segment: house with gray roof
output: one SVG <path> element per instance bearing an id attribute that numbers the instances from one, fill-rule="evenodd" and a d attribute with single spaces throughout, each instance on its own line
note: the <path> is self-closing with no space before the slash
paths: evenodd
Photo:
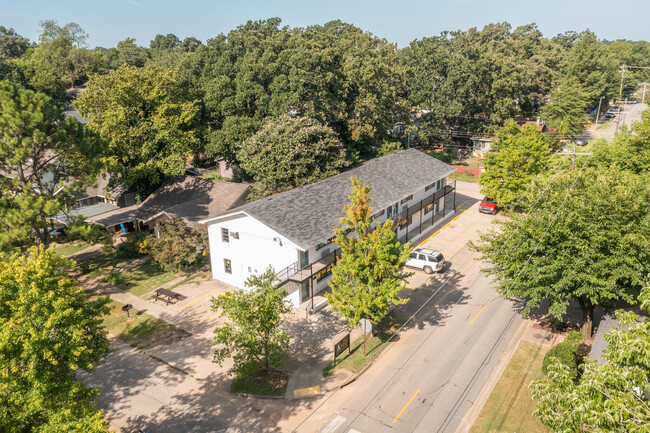
<path id="1" fill-rule="evenodd" d="M 352 186 L 350 178 L 356 177 L 373 189 L 369 197 L 376 221 L 394 220 L 398 238 L 403 243 L 416 240 L 427 230 L 440 222 L 445 215 L 455 211 L 455 182 L 447 182 L 446 177 L 455 171 L 453 167 L 414 149 L 407 150 L 374 159 L 343 173 L 318 182 L 264 198 L 200 221 L 208 227 L 213 278 L 243 289 L 249 276 L 262 273 L 270 266 L 277 272 L 278 285 L 285 286 L 294 307 L 304 303 L 326 288 L 333 264 L 340 254 L 334 242 L 334 228 L 340 225 Z"/>

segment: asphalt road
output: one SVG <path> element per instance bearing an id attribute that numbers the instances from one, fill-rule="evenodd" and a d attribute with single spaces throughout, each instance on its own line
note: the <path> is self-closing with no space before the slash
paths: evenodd
<path id="1" fill-rule="evenodd" d="M 437 275 L 426 286 L 414 292 L 409 304 L 413 310 L 422 307 L 398 342 L 381 355 L 377 362 L 354 383 L 338 391 L 312 413 L 296 431 L 328 433 L 431 432 L 454 432 L 469 409 L 523 321 L 514 303 L 498 296 L 490 286 L 490 280 L 480 270 L 481 264 L 475 260 L 476 255 L 465 244 L 468 239 L 477 239 L 479 230 L 487 230 L 493 217 L 477 213 L 477 201 L 460 216 L 428 241 L 425 246 L 441 250 L 452 266 L 444 273 Z M 477 193 L 465 191 L 466 196 L 478 197 Z M 460 194 L 459 203 L 464 199 Z"/>
<path id="2" fill-rule="evenodd" d="M 629 128 L 635 122 L 641 121 L 641 113 L 647 108 L 647 104 L 635 103 L 637 104 L 629 104 L 621 109 L 618 115 L 610 121 L 605 128 L 600 129 L 597 127 L 591 127 L 589 131 L 581 138 L 592 139 L 599 138 L 612 139 L 616 133 L 617 129 L 624 125 Z"/>

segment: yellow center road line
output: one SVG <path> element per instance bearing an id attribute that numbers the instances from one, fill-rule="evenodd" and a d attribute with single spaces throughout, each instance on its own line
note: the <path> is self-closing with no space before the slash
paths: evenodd
<path id="1" fill-rule="evenodd" d="M 198 298 L 191 302 L 179 308 L 178 310 L 181 310 L 206 297 L 217 290 L 218 289 L 215 289 Z"/>
<path id="2" fill-rule="evenodd" d="M 486 307 L 486 304 L 485 304 L 476 315 L 472 320 L 470 323 L 471 324 L 475 323 L 474 322 Z"/>
<path id="3" fill-rule="evenodd" d="M 393 422 L 394 423 L 398 420 L 403 413 L 408 407 L 417 395 L 418 395 L 420 391 L 419 388 L 406 404 L 398 414 L 395 418 Z"/>
<path id="4" fill-rule="evenodd" d="M 460 216 L 461 215 L 459 215 L 455 217 L 451 220 L 453 221 L 457 220 Z"/>

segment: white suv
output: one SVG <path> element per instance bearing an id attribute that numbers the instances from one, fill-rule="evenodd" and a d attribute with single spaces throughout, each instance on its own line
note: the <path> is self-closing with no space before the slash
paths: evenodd
<path id="1" fill-rule="evenodd" d="M 406 262 L 406 266 L 422 269 L 425 273 L 430 274 L 434 272 L 439 272 L 443 270 L 445 263 L 443 255 L 439 252 L 434 250 L 421 248 L 416 248 L 411 252 L 410 257 Z"/>

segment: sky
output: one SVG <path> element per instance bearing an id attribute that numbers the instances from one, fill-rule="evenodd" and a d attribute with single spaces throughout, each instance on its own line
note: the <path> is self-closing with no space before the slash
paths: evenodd
<path id="1" fill-rule="evenodd" d="M 482 28 L 486 24 L 507 21 L 514 27 L 535 22 L 545 36 L 550 37 L 568 30 L 581 31 L 588 28 L 593 31 L 602 39 L 650 40 L 648 21 L 650 10 L 650 0 L 556 0 L 536 1 L 476 0 L 406 0 L 398 1 L 376 0 L 341 0 L 319 1 L 301 0 L 88 0 L 84 1 L 54 0 L 0 0 L 0 25 L 14 29 L 21 35 L 37 42 L 40 31 L 38 24 L 41 20 L 52 19 L 63 25 L 69 22 L 77 22 L 89 35 L 88 46 L 115 47 L 118 42 L 128 37 L 135 38 L 138 45 L 147 46 L 156 35 L 172 33 L 182 39 L 192 36 L 204 41 L 220 34 L 225 34 L 248 21 L 277 17 L 282 18 L 282 25 L 297 27 L 320 25 L 332 20 L 339 19 L 403 47 L 416 39 L 437 35 L 446 30 L 466 30 L 472 27 Z"/>

